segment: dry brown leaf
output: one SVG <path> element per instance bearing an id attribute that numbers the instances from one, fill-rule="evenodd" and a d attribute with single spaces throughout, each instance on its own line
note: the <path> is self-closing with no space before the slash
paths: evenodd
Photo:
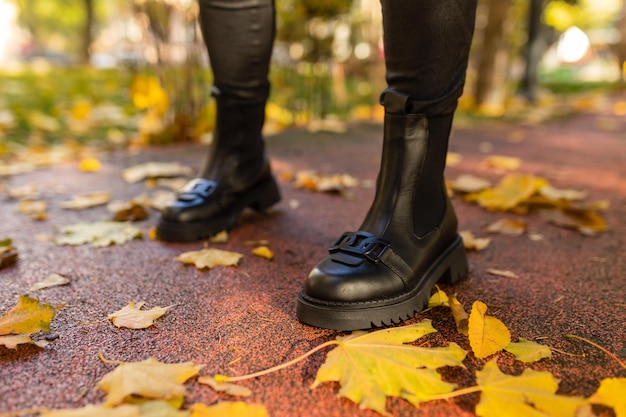
<path id="1" fill-rule="evenodd" d="M 180 254 L 175 260 L 178 260 L 186 264 L 194 264 L 198 269 L 209 268 L 209 269 L 218 266 L 236 266 L 243 255 L 238 253 L 212 248 L 207 248 L 197 251 L 191 251 Z"/>
<path id="2" fill-rule="evenodd" d="M 499 155 L 491 155 L 482 160 L 479 164 L 479 167 L 484 168 L 494 168 L 508 170 L 516 170 L 520 168 L 522 162 L 519 158 Z"/>
<path id="3" fill-rule="evenodd" d="M 470 174 L 463 174 L 458 177 L 453 181 L 449 183 L 452 190 L 458 192 L 467 193 L 478 192 L 488 188 L 492 185 L 490 181 Z"/>
<path id="4" fill-rule="evenodd" d="M 218 392 L 223 392 L 228 395 L 232 396 L 236 396 L 247 397 L 251 395 L 252 391 L 245 387 L 238 385 L 225 382 L 217 382 L 214 377 L 210 376 L 202 376 L 198 378 L 198 383 L 209 385 L 213 389 Z"/>
<path id="5" fill-rule="evenodd" d="M 456 324 L 457 330 L 460 334 L 467 336 L 468 334 L 468 322 L 469 316 L 465 310 L 463 305 L 457 298 L 456 294 L 452 294 L 454 295 L 450 296 L 448 302 Z"/>
<path id="6" fill-rule="evenodd" d="M 327 192 L 336 192 L 341 193 L 358 185 L 359 181 L 353 177 L 347 174 L 321 175 L 314 171 L 310 170 L 303 171 L 299 171 L 296 175 L 294 185 L 295 188 L 303 188 L 310 191 Z"/>
<path id="7" fill-rule="evenodd" d="M 124 222 L 131 221 L 129 222 L 143 220 L 149 217 L 147 210 L 141 205 L 135 202 L 130 202 L 125 206 L 119 208 L 115 213 L 113 217 L 113 221 Z"/>
<path id="8" fill-rule="evenodd" d="M 159 190 L 149 194 L 142 194 L 132 199 L 132 201 L 138 204 L 146 207 L 150 207 L 160 211 L 162 210 L 176 200 L 176 193 L 172 191 L 166 190 Z"/>
<path id="9" fill-rule="evenodd" d="M 29 291 L 36 291 L 42 289 L 58 286 L 66 285 L 70 283 L 70 280 L 63 276 L 59 274 L 53 273 L 45 280 L 38 282 L 34 284 L 30 287 Z"/>
<path id="10" fill-rule="evenodd" d="M 16 249 L 12 245 L 12 239 L 5 239 L 0 242 L 0 269 L 12 265 L 16 263 L 18 255 Z"/>
<path id="11" fill-rule="evenodd" d="M 15 175 L 29 173 L 37 169 L 37 165 L 30 163 L 26 162 L 0 163 L 0 177 L 3 177 Z"/>
<path id="12" fill-rule="evenodd" d="M 527 225 L 523 220 L 515 219 L 501 219 L 489 225 L 484 230 L 489 233 L 496 233 L 513 236 L 520 236 L 526 231 Z"/>
<path id="13" fill-rule="evenodd" d="M 486 249 L 489 245 L 492 239 L 488 238 L 479 238 L 475 237 L 471 231 L 464 230 L 466 231 L 460 231 L 459 233 L 463 240 L 465 250 L 474 250 L 478 251 Z"/>
<path id="14" fill-rule="evenodd" d="M 136 396 L 153 399 L 167 400 L 185 395 L 186 391 L 183 383 L 188 379 L 196 375 L 204 366 L 190 362 L 168 364 L 160 362 L 153 357 L 141 362 L 123 363 L 102 378 L 96 385 L 108 394 L 105 403 L 109 406 L 121 405 L 129 396 Z"/>
<path id="15" fill-rule="evenodd" d="M 74 209 L 78 210 L 83 209 L 104 205 L 110 202 L 111 196 L 110 192 L 95 192 L 76 196 L 74 196 L 71 200 L 65 201 L 59 203 L 60 207 L 67 209 Z"/>
<path id="16" fill-rule="evenodd" d="M 79 245 L 87 243 L 91 243 L 94 247 L 105 247 L 114 244 L 122 244 L 134 239 L 143 237 L 141 230 L 127 223 L 107 221 L 87 223 L 80 223 L 73 225 L 61 227 L 60 230 L 61 234 L 54 238 L 55 243 L 62 245 Z"/>
<path id="17" fill-rule="evenodd" d="M 38 341 L 32 340 L 30 335 L 26 334 L 20 334 L 18 335 L 6 335 L 0 336 L 0 345 L 4 345 L 7 349 L 16 349 L 18 345 L 25 344 L 34 344 L 41 348 L 42 348 L 48 345 L 48 342 L 44 340 Z"/>
<path id="18" fill-rule="evenodd" d="M 25 199 L 20 202 L 18 208 L 19 213 L 27 215 L 35 220 L 45 220 L 47 217 L 46 209 L 47 211 L 47 202 L 42 200 L 37 200 Z"/>
<path id="19" fill-rule="evenodd" d="M 518 279 L 519 277 L 517 274 L 511 271 L 506 270 L 502 270 L 494 268 L 487 268 L 486 272 L 492 275 L 503 277 L 505 278 Z"/>
<path id="20" fill-rule="evenodd" d="M 580 191 L 572 189 L 557 189 L 550 185 L 545 185 L 538 190 L 540 195 L 549 199 L 552 200 L 579 201 L 584 199 L 587 197 L 588 193 L 584 191 Z"/>
<path id="21" fill-rule="evenodd" d="M 149 310 L 140 310 L 145 304 L 143 301 L 136 304 L 131 302 L 122 309 L 108 315 L 108 319 L 110 319 L 116 327 L 122 327 L 134 329 L 140 329 L 147 328 L 153 325 L 156 319 L 164 315 L 171 306 L 163 307 L 155 307 Z"/>
<path id="22" fill-rule="evenodd" d="M 39 196 L 39 191 L 37 185 L 30 183 L 25 185 L 16 187 L 8 188 L 6 191 L 8 197 L 15 199 L 29 199 L 36 200 Z"/>
<path id="23" fill-rule="evenodd" d="M 565 208 L 567 209 L 555 210 L 542 210 L 541 213 L 542 217 L 549 222 L 559 226 L 577 230 L 586 235 L 594 235 L 606 231 L 608 228 L 606 222 L 598 212 L 591 210 L 583 209 Z"/>
<path id="24" fill-rule="evenodd" d="M 148 178 L 151 178 L 185 176 L 189 176 L 193 174 L 192 168 L 175 163 L 167 163 L 149 162 L 125 169 L 122 174 L 123 178 L 130 183 L 135 183 Z"/>
<path id="25" fill-rule="evenodd" d="M 185 186 L 188 182 L 188 180 L 184 178 L 156 178 L 155 186 L 169 189 L 175 192 L 180 192 Z"/>

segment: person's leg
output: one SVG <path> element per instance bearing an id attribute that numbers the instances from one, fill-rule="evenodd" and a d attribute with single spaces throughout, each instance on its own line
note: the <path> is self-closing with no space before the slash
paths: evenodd
<path id="1" fill-rule="evenodd" d="M 199 0 L 200 12 L 199 18 L 204 40 L 207 47 L 214 78 L 213 94 L 216 101 L 216 126 L 206 162 L 197 179 L 191 181 L 177 197 L 176 201 L 165 209 L 157 226 L 157 237 L 170 241 L 189 241 L 203 239 L 235 225 L 240 213 L 247 207 L 262 210 L 277 202 L 280 198 L 279 189 L 271 174 L 270 166 L 265 154 L 262 132 L 265 116 L 265 107 L 270 87 L 268 75 L 275 30 L 274 0 Z"/>
<path id="2" fill-rule="evenodd" d="M 452 283 L 467 274 L 468 268 L 462 241 L 457 232 L 457 219 L 446 192 L 443 176 L 448 140 L 454 111 L 463 87 L 474 23 L 476 0 L 382 0 L 386 76 L 388 87 L 380 97 L 385 110 L 382 158 L 374 200 L 358 232 L 345 233 L 330 249 L 330 254 L 312 269 L 298 298 L 297 315 L 302 322 L 319 327 L 348 330 L 391 324 L 410 318 L 426 304 L 433 286 L 439 281 Z"/>

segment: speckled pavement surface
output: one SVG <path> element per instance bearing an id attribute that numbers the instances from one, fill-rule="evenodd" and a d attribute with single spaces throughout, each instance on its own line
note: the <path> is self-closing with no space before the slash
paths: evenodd
<path id="1" fill-rule="evenodd" d="M 120 176 L 121 169 L 146 161 L 178 161 L 199 170 L 205 149 L 197 145 L 184 145 L 107 155 L 101 173 L 79 172 L 73 162 L 6 179 L 10 187 L 36 182 L 49 202 L 49 220 L 36 222 L 17 212 L 17 200 L 0 200 L 0 238 L 11 237 L 20 254 L 18 264 L 0 271 L 0 314 L 10 309 L 24 292 L 52 305 L 62 305 L 52 324 L 53 343 L 42 349 L 27 344 L 13 351 L 0 346 L 0 412 L 40 407 L 66 408 L 101 402 L 105 396 L 94 384 L 115 366 L 100 362 L 98 352 L 113 360 L 138 361 L 153 356 L 164 362 L 191 361 L 208 364 L 200 373 L 237 375 L 263 369 L 291 359 L 337 335 L 334 331 L 316 329 L 299 323 L 295 317 L 295 298 L 309 269 L 326 254 L 326 248 L 344 231 L 357 228 L 373 196 L 381 139 L 379 124 L 352 125 L 346 134 L 314 133 L 296 129 L 284 131 L 267 139 L 276 173 L 313 169 L 326 173 L 348 173 L 364 181 L 364 186 L 355 188 L 351 198 L 296 189 L 287 181 L 280 181 L 284 199 L 268 214 L 247 214 L 225 244 L 215 246 L 245 254 L 239 266 L 202 271 L 174 260 L 181 252 L 203 248 L 203 243 L 171 244 L 145 238 L 119 246 L 96 249 L 89 246 L 60 246 L 35 238 L 39 235 L 56 233 L 56 226 L 105 219 L 108 215 L 104 207 L 78 211 L 62 210 L 57 203 L 70 195 L 99 190 L 112 191 L 114 199 L 129 199 L 147 190 L 143 184 L 127 184 Z M 565 338 L 568 332 L 585 337 L 616 353 L 626 348 L 626 117 L 613 115 L 608 104 L 604 110 L 538 125 L 489 124 L 484 126 L 456 127 L 449 149 L 464 156 L 460 164 L 448 168 L 448 179 L 466 172 L 496 180 L 502 174 L 478 169 L 478 162 L 491 153 L 520 157 L 524 161 L 519 171 L 547 177 L 555 187 L 588 190 L 589 201 L 610 200 L 610 206 L 604 214 L 611 231 L 592 237 L 551 225 L 535 214 L 524 216 L 487 211 L 455 198 L 461 228 L 485 237 L 482 227 L 498 219 L 522 217 L 528 224 L 528 233 L 518 237 L 494 235 L 489 249 L 469 254 L 472 271 L 469 279 L 447 290 L 456 292 L 468 311 L 473 300 L 483 300 L 516 337 L 537 340 L 568 354 L 555 352 L 552 359 L 529 365 L 533 369 L 550 371 L 561 380 L 560 393 L 571 395 L 591 395 L 602 378 L 626 375 L 616 362 L 592 346 Z M 325 355 L 320 352 L 289 369 L 241 383 L 254 392 L 246 401 L 264 403 L 272 417 L 375 416 L 374 412 L 360 409 L 351 401 L 337 397 L 337 384 L 325 384 L 313 390 L 309 388 Z M 390 399 L 387 406 L 394 416 L 473 416 L 478 393 L 447 401 L 433 401 L 417 409 L 402 400 Z M 174 305 L 156 326 L 143 330 L 117 329 L 105 317 L 132 301 L 145 301 L 148 307 Z M 446 309 L 435 309 L 419 315 L 414 321 L 429 318 L 439 333 L 425 337 L 428 344 L 441 345 L 453 340 L 469 351 L 467 340 L 456 333 L 453 319 Z M 188 382 L 187 404 L 199 402 L 210 404 L 227 397 L 193 381 Z M 442 369 L 445 378 L 464 386 L 472 385 L 472 372 L 485 363 L 470 356 L 466 361 L 468 369 Z M 28 293 L 28 287 L 56 272 L 71 278 L 71 285 Z M 249 241 L 267 240 L 276 257 L 270 261 L 251 255 Z M 525 366 L 503 353 L 498 362 L 505 372 L 520 373 Z M 520 275 L 518 280 L 488 275 L 487 268 L 510 270 Z M 136 223 L 146 234 L 158 217 L 153 211 L 148 220 Z M 529 234 L 542 234 L 542 241 L 530 240 Z"/>

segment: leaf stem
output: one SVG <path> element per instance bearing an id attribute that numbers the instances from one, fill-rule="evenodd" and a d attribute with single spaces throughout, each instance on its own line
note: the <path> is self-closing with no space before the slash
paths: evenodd
<path id="1" fill-rule="evenodd" d="M 235 382 L 255 378 L 264 375 L 272 373 L 290 366 L 306 358 L 316 352 L 320 350 L 329 346 L 334 345 L 340 343 L 336 340 L 332 340 L 324 343 L 318 346 L 298 357 L 292 360 L 270 368 L 264 370 L 249 374 L 245 375 L 232 377 L 224 376 L 220 376 L 220 379 L 230 382 Z"/>
<path id="2" fill-rule="evenodd" d="M 100 360 L 104 363 L 109 364 L 115 364 L 120 365 L 125 363 L 127 363 L 122 361 L 116 360 L 109 360 L 104 357 L 102 352 L 100 351 L 98 351 L 98 356 Z"/>
<path id="3" fill-rule="evenodd" d="M 566 337 L 570 339 L 575 339 L 580 340 L 589 344 L 597 348 L 605 353 L 616 361 L 622 368 L 626 369 L 626 364 L 617 357 L 616 355 L 609 351 L 605 348 L 583 337 L 572 334 L 566 334 Z"/>
<path id="4" fill-rule="evenodd" d="M 585 354 L 576 354 L 568 352 L 552 347 L 548 346 L 548 348 L 552 351 L 562 354 L 575 357 L 579 357 L 584 358 L 585 356 Z"/>
<path id="5" fill-rule="evenodd" d="M 477 385 L 478 386 L 474 386 L 468 387 L 453 391 L 449 393 L 430 396 L 427 400 L 445 400 L 460 396 L 478 392 L 482 391 L 482 387 Z"/>

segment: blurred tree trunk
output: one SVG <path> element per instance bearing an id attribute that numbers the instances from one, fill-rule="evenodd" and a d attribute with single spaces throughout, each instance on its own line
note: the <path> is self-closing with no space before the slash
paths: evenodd
<path id="1" fill-rule="evenodd" d="M 534 102 L 536 98 L 538 79 L 538 69 L 540 60 L 545 49 L 545 39 L 544 34 L 545 28 L 541 20 L 542 15 L 546 4 L 546 0 L 530 0 L 527 24 L 527 40 L 524 48 L 525 68 L 521 83 L 519 92 L 527 98 L 530 102 Z"/>
<path id="2" fill-rule="evenodd" d="M 82 64 L 88 64 L 90 60 L 90 48 L 93 41 L 93 28 L 95 19 L 94 14 L 94 0 L 83 0 L 84 11 L 85 15 L 85 19 L 83 29 L 81 50 L 80 51 L 80 59 Z"/>
<path id="3" fill-rule="evenodd" d="M 475 102 L 479 111 L 489 114 L 497 115 L 502 113 L 506 96 L 506 87 L 509 50 L 508 52 L 509 12 L 512 5 L 512 0 L 486 0 L 487 21 L 483 31 L 475 88 Z"/>
<path id="4" fill-rule="evenodd" d="M 620 69 L 621 79 L 622 83 L 626 83 L 626 0 L 623 0 L 623 4 L 621 14 L 619 21 L 619 30 L 621 38 L 619 43 L 617 52 L 618 62 Z"/>

